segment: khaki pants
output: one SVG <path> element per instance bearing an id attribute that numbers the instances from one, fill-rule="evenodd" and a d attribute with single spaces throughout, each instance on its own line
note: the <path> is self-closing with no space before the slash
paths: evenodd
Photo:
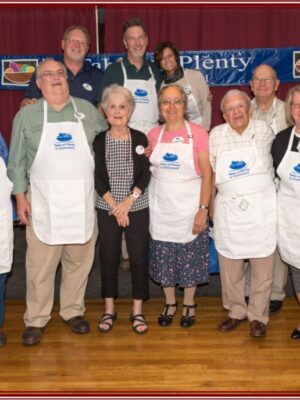
<path id="1" fill-rule="evenodd" d="M 50 319 L 50 315 L 53 307 L 54 297 L 55 276 L 59 262 L 62 264 L 62 272 L 60 290 L 60 315 L 65 321 L 77 315 L 84 315 L 85 310 L 84 299 L 88 278 L 94 260 L 95 244 L 97 237 L 97 224 L 95 224 L 95 229 L 92 237 L 86 244 L 54 245 L 48 245 L 40 241 L 35 234 L 31 224 L 26 227 L 27 250 L 26 255 L 26 300 L 27 308 L 24 316 L 25 326 L 44 327 Z"/>
<path id="2" fill-rule="evenodd" d="M 274 270 L 274 274 L 271 295 L 271 300 L 278 300 L 283 301 L 286 295 L 285 291 L 285 287 L 287 282 L 288 272 L 288 266 L 281 258 L 279 254 L 278 249 L 276 249 L 275 253 Z M 249 296 L 250 282 L 250 278 L 249 263 L 247 262 L 245 263 L 246 275 L 246 296 Z"/>
<path id="3" fill-rule="evenodd" d="M 273 280 L 274 262 L 274 253 L 268 257 L 262 258 L 253 258 L 249 260 L 250 264 L 251 283 L 250 288 L 248 306 L 245 301 L 245 272 L 243 259 L 229 259 L 219 254 L 220 274 L 221 278 L 222 296 L 223 304 L 224 308 L 228 310 L 230 318 L 241 319 L 247 317 L 250 322 L 257 320 L 265 324 L 269 321 L 269 305 Z"/>

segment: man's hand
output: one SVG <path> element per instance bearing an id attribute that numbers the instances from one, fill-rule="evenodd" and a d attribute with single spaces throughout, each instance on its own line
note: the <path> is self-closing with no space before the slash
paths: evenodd
<path id="1" fill-rule="evenodd" d="M 31 216 L 31 208 L 30 204 L 27 199 L 25 193 L 18 193 L 16 196 L 17 215 L 18 215 L 19 218 L 21 223 L 27 225 L 29 224 L 28 216 Z"/>
<path id="2" fill-rule="evenodd" d="M 34 104 L 38 102 L 38 99 L 34 98 L 30 99 L 29 98 L 25 98 L 21 101 L 20 106 L 21 107 L 26 106 L 32 104 Z"/>

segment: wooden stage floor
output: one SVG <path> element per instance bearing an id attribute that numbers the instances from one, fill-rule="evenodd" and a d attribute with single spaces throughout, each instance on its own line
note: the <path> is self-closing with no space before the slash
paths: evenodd
<path id="1" fill-rule="evenodd" d="M 69 393 L 102 395 L 107 394 L 183 394 L 251 394 L 264 393 L 300 395 L 300 382 L 298 369 L 300 358 L 300 341 L 290 339 L 290 334 L 300 319 L 300 307 L 292 296 L 285 300 L 282 312 L 270 318 L 266 338 L 252 338 L 249 334 L 249 324 L 243 324 L 235 332 L 225 333 L 217 332 L 216 325 L 227 315 L 221 305 L 221 299 L 217 297 L 198 298 L 197 321 L 194 327 L 188 329 L 180 328 L 179 323 L 181 308 L 177 313 L 171 326 L 164 328 L 157 325 L 157 317 L 162 310 L 163 299 L 157 298 L 146 301 L 144 311 L 149 323 L 149 332 L 142 337 L 133 333 L 128 318 L 131 311 L 131 301 L 124 299 L 117 301 L 118 318 L 111 332 L 101 335 L 97 330 L 97 322 L 103 310 L 103 300 L 87 300 L 87 317 L 91 325 L 91 332 L 86 335 L 74 335 L 58 315 L 58 306 L 55 305 L 52 318 L 45 331 L 41 343 L 33 347 L 26 347 L 21 344 L 21 334 L 24 328 L 23 323 L 24 301 L 7 300 L 5 329 L 8 334 L 8 340 L 6 346 L 0 349 L 0 395 L 26 393 Z"/>

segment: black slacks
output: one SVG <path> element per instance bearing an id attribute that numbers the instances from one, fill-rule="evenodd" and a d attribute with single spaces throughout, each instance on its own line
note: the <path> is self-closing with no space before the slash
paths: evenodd
<path id="1" fill-rule="evenodd" d="M 125 228 L 118 226 L 115 216 L 110 216 L 106 210 L 97 209 L 99 234 L 101 274 L 102 284 L 102 297 L 107 298 L 116 298 L 118 295 L 118 270 L 120 255 L 122 236 L 122 232 L 125 231 L 125 238 L 130 261 L 130 267 L 132 282 L 132 293 L 133 299 L 143 300 L 149 297 L 148 262 L 149 230 L 149 208 L 138 211 L 129 213 L 129 226 Z"/>

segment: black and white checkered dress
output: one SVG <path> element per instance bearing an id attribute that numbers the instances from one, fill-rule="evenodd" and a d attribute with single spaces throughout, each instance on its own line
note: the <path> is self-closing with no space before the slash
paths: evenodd
<path id="1" fill-rule="evenodd" d="M 111 191 L 112 196 L 116 201 L 118 203 L 122 202 L 130 193 L 133 182 L 133 169 L 132 146 L 131 137 L 127 140 L 119 140 L 111 138 L 111 134 L 107 134 L 105 140 L 105 156 Z M 131 212 L 141 210 L 149 206 L 148 195 L 148 187 L 143 194 L 135 201 L 131 209 Z M 97 193 L 96 202 L 96 207 L 103 210 L 109 210 L 108 204 Z"/>

